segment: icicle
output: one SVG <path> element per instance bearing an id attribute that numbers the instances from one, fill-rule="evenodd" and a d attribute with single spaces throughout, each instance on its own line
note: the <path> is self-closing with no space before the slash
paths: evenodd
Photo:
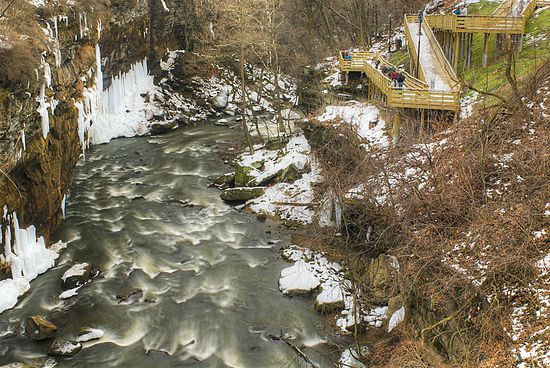
<path id="1" fill-rule="evenodd" d="M 43 83 L 41 89 L 39 99 L 38 97 L 37 102 L 39 102 L 39 107 L 37 110 L 39 113 L 41 117 L 41 121 L 43 137 L 46 138 L 49 132 L 49 122 L 48 105 L 45 100 L 45 91 L 46 85 L 47 84 Z"/>
<path id="2" fill-rule="evenodd" d="M 82 25 L 82 13 L 79 13 L 79 24 L 80 38 L 82 39 L 84 35 Z"/>
<path id="3" fill-rule="evenodd" d="M 66 217 L 66 195 L 64 195 L 61 203 L 61 207 L 63 219 L 67 218 Z"/>
<path id="4" fill-rule="evenodd" d="M 21 131 L 21 138 L 23 150 L 26 151 L 26 142 L 25 129 L 25 125 Z"/>
<path id="5" fill-rule="evenodd" d="M 98 34 L 98 43 L 99 41 L 99 40 L 101 36 L 102 29 L 102 25 L 101 20 L 98 20 L 97 30 Z"/>
<path id="6" fill-rule="evenodd" d="M 49 65 L 45 60 L 45 53 L 43 53 L 41 63 L 44 69 L 44 78 L 48 88 L 52 87 L 51 86 L 52 77 L 51 76 L 51 69 Z"/>
<path id="7" fill-rule="evenodd" d="M 58 19 L 56 15 L 53 19 L 54 19 L 54 23 L 55 35 L 55 39 L 58 39 Z"/>

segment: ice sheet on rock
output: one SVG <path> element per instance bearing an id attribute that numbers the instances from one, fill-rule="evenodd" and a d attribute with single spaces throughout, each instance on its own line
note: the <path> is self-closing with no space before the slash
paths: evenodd
<path id="1" fill-rule="evenodd" d="M 82 285 L 75 288 L 67 290 L 60 294 L 59 297 L 61 299 L 68 299 L 74 296 L 78 295 L 78 292 Z"/>
<path id="2" fill-rule="evenodd" d="M 369 143 L 384 147 L 389 146 L 389 141 L 385 134 L 385 123 L 380 117 L 379 110 L 374 106 L 353 101 L 349 104 L 344 106 L 327 106 L 323 114 L 316 118 L 321 122 L 333 121 L 339 119 L 348 124 L 352 125 L 357 133 L 361 138 L 366 139 Z"/>
<path id="3" fill-rule="evenodd" d="M 321 293 L 316 297 L 316 301 L 318 305 L 327 305 L 339 303 L 344 303 L 344 292 L 341 287 L 339 283 L 333 282 L 324 282 L 321 287 Z"/>
<path id="4" fill-rule="evenodd" d="M 398 325 L 404 321 L 405 315 L 405 310 L 403 305 L 402 307 L 393 313 L 388 323 L 388 332 L 390 332 Z"/>
<path id="5" fill-rule="evenodd" d="M 59 242 L 46 249 L 44 237 L 37 237 L 35 227 L 32 225 L 26 228 L 20 228 L 16 213 L 9 214 L 5 206 L 3 217 L 5 221 L 12 221 L 14 228 L 7 228 L 4 234 L 0 234 L 0 242 L 4 239 L 7 245 L 4 249 L 3 253 L 0 257 L 2 262 L 9 265 L 11 269 L 11 278 L 0 281 L 0 313 L 15 306 L 18 297 L 25 293 L 30 287 L 29 282 L 53 266 L 59 255 L 60 250 L 64 248 L 66 244 Z M 13 250 L 10 245 L 13 239 Z"/>
<path id="6" fill-rule="evenodd" d="M 279 282 L 279 288 L 284 294 L 303 293 L 307 293 L 317 288 L 320 284 L 319 280 L 307 267 L 304 261 L 300 260 L 292 266 L 282 270 Z"/>
<path id="7" fill-rule="evenodd" d="M 77 342 L 85 342 L 102 338 L 104 335 L 104 331 L 97 329 L 87 328 L 87 333 L 81 335 L 77 337 Z"/>
<path id="8" fill-rule="evenodd" d="M 65 282 L 67 278 L 75 276 L 81 276 L 85 274 L 87 267 L 89 267 L 89 263 L 79 263 L 74 265 L 70 268 L 63 274 L 62 279 Z"/>
<path id="9" fill-rule="evenodd" d="M 302 177 L 292 183 L 277 183 L 267 188 L 262 196 L 247 202 L 247 204 L 252 211 L 258 213 L 265 213 L 278 214 L 282 219 L 304 223 L 312 223 L 315 216 L 315 211 L 310 205 L 314 202 L 314 196 L 313 185 L 322 180 L 319 170 L 314 160 L 311 164 L 311 171 L 302 175 Z"/>
<path id="10" fill-rule="evenodd" d="M 24 294 L 29 290 L 30 286 L 29 281 L 23 278 L 17 279 L 8 279 L 0 281 L 0 313 L 6 310 L 14 307 L 17 303 L 18 297 Z"/>

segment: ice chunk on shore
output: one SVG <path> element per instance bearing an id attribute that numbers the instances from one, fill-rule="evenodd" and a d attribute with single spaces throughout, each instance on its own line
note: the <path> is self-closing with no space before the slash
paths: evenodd
<path id="1" fill-rule="evenodd" d="M 281 271 L 281 276 L 279 282 L 279 289 L 285 294 L 306 294 L 317 288 L 320 284 L 319 280 L 307 267 L 303 260 L 298 260 L 293 266 L 286 268 Z"/>

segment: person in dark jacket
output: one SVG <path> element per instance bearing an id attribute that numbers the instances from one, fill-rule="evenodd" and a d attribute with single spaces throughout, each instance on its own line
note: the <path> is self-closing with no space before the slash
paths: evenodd
<path id="1" fill-rule="evenodd" d="M 403 89 L 404 82 L 406 77 L 403 71 L 400 68 L 396 81 L 397 79 L 397 85 L 398 89 Z"/>

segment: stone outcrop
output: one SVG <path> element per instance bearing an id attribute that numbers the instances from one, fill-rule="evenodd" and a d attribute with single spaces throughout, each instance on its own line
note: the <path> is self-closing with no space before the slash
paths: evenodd
<path id="1" fill-rule="evenodd" d="M 54 337 L 57 331 L 57 326 L 47 320 L 41 316 L 32 316 L 27 319 L 27 324 L 26 331 L 30 339 L 37 341 L 46 340 L 50 339 Z"/>
<path id="2" fill-rule="evenodd" d="M 266 189 L 262 187 L 238 187 L 236 188 L 229 188 L 224 190 L 220 195 L 221 199 L 225 201 L 232 202 L 245 202 L 251 199 L 257 198 L 263 195 Z"/>

